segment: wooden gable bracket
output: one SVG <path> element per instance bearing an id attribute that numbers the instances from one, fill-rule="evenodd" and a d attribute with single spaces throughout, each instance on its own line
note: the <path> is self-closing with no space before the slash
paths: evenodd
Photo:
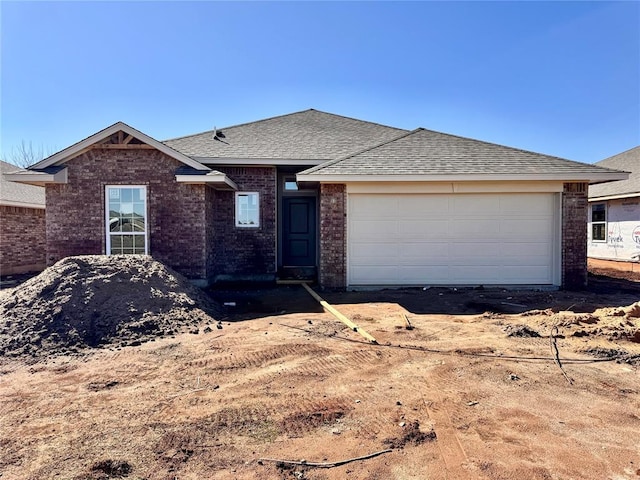
<path id="1" fill-rule="evenodd" d="M 102 141 L 91 146 L 90 149 L 115 149 L 138 150 L 151 150 L 156 148 L 141 141 L 130 134 L 125 135 L 125 133 L 121 130 Z"/>

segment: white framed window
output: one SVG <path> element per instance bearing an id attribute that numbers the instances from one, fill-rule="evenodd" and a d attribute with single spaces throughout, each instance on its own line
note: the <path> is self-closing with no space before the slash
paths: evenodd
<path id="1" fill-rule="evenodd" d="M 236 192 L 235 197 L 235 223 L 236 227 L 259 227 L 260 212 L 259 207 L 259 192 Z"/>
<path id="2" fill-rule="evenodd" d="M 607 242 L 607 222 L 606 217 L 607 215 L 605 202 L 600 204 L 592 204 L 591 211 L 591 227 L 592 241 L 599 242 Z"/>
<path id="3" fill-rule="evenodd" d="M 137 254 L 148 254 L 147 199 L 147 193 L 146 186 L 128 185 L 107 185 L 105 189 L 106 235 L 106 255 Z"/>

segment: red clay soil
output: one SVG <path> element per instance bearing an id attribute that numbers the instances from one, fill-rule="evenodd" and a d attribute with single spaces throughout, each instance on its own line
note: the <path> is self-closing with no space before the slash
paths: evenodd
<path id="1" fill-rule="evenodd" d="M 640 321 L 632 304 L 640 298 L 632 283 L 607 285 L 600 280 L 599 291 L 569 292 L 510 291 L 498 289 L 417 289 L 323 294 L 335 307 L 378 339 L 379 345 L 370 344 L 327 313 L 320 312 L 302 287 L 212 293 L 220 301 L 235 304 L 200 326 L 198 335 L 183 333 L 132 347 L 113 343 L 67 355 L 2 357 L 0 361 L 0 477 L 4 479 L 312 479 L 640 479 L 640 335 Z M 351 459 L 390 449 L 389 453 L 328 468 L 309 465 Z"/>

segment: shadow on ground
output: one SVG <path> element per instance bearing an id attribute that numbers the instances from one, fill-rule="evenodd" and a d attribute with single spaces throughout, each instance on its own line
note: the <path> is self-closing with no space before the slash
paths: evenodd
<path id="1" fill-rule="evenodd" d="M 551 309 L 555 311 L 571 310 L 580 313 L 590 313 L 599 308 L 628 305 L 640 299 L 640 282 L 612 278 L 600 275 L 589 275 L 589 287 L 582 291 L 546 290 L 514 290 L 499 288 L 457 288 L 439 287 L 388 289 L 373 291 L 340 292 L 320 291 L 314 286 L 324 299 L 339 308 L 340 304 L 388 303 L 397 304 L 412 314 L 432 314 L 473 315 L 487 312 L 515 314 L 527 311 Z M 237 321 L 289 313 L 315 313 L 323 311 L 321 307 L 300 285 L 277 286 L 266 284 L 252 286 L 245 284 L 210 289 L 206 291 L 223 307 L 228 319 Z"/>

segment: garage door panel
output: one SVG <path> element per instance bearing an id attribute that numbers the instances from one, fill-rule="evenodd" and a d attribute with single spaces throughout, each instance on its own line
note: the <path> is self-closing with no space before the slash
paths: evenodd
<path id="1" fill-rule="evenodd" d="M 364 266 L 369 265 L 397 265 L 399 258 L 399 253 L 400 247 L 394 243 L 362 243 L 351 253 L 353 265 L 360 265 Z"/>
<path id="2" fill-rule="evenodd" d="M 512 219 L 501 219 L 499 232 L 506 237 L 527 238 L 542 241 L 548 241 L 553 231 L 552 217 L 547 217 L 543 218 L 536 218 L 528 219 L 524 218 Z"/>
<path id="3" fill-rule="evenodd" d="M 399 272 L 396 266 L 362 266 L 362 267 L 353 272 L 352 271 L 351 280 L 353 284 L 370 285 L 376 285 L 376 279 L 385 279 L 384 282 L 379 283 L 380 285 L 387 284 L 393 285 L 394 284 L 398 284 L 400 280 L 398 274 Z"/>
<path id="4" fill-rule="evenodd" d="M 420 238 L 441 238 L 448 233 L 449 221 L 445 219 L 437 220 L 398 220 L 398 231 L 400 235 L 416 235 Z"/>
<path id="5" fill-rule="evenodd" d="M 497 234 L 500 230 L 500 226 L 499 219 L 494 217 L 485 218 L 460 218 L 456 220 L 450 220 L 449 232 L 455 237 L 463 238 L 472 241 L 486 238 L 495 239 Z"/>
<path id="6" fill-rule="evenodd" d="M 455 196 L 451 196 L 452 200 L 452 207 L 450 214 L 453 216 L 463 215 L 464 216 L 485 215 L 493 213 L 497 215 L 500 211 L 500 198 L 494 195 L 459 195 Z"/>
<path id="7" fill-rule="evenodd" d="M 528 242 L 530 243 L 508 243 L 506 242 L 501 244 L 501 248 L 500 248 L 502 256 L 506 258 L 512 257 L 516 257 L 520 259 L 536 257 L 541 257 L 548 259 L 552 248 L 551 244 L 542 242 L 538 243 Z"/>
<path id="8" fill-rule="evenodd" d="M 554 210 L 554 199 L 553 195 L 530 194 L 518 194 L 518 201 L 512 201 L 511 198 L 502 196 L 500 204 L 500 214 L 511 215 L 519 217 L 540 216 L 547 216 Z"/>
<path id="9" fill-rule="evenodd" d="M 399 211 L 402 218 L 413 218 L 417 219 L 426 218 L 447 218 L 449 214 L 450 204 L 449 197 L 433 195 L 425 201 L 424 195 L 406 195 L 399 197 L 398 202 Z"/>
<path id="10" fill-rule="evenodd" d="M 422 194 L 400 195 L 378 194 L 349 194 L 348 267 L 349 285 L 468 284 L 553 284 L 553 259 L 556 216 L 554 193 L 524 195 L 492 193 L 488 194 Z"/>
<path id="11" fill-rule="evenodd" d="M 399 209 L 398 202 L 399 202 L 398 198 L 391 198 L 387 196 L 369 196 L 365 199 L 353 196 L 355 197 L 350 197 L 349 204 L 350 213 L 358 218 L 366 219 L 367 218 L 381 218 L 388 217 L 396 220 Z"/>
<path id="12" fill-rule="evenodd" d="M 505 283 L 523 283 L 519 280 L 524 276 L 535 279 L 538 278 L 551 278 L 551 268 L 548 266 L 538 265 L 540 266 L 530 265 L 516 265 L 512 266 L 506 266 L 502 268 L 502 273 Z M 540 282 L 531 282 L 533 284 Z"/>
<path id="13" fill-rule="evenodd" d="M 444 283 L 449 283 L 449 266 L 445 265 L 437 266 L 430 265 L 432 266 L 409 266 L 403 267 L 400 271 L 399 276 L 402 280 L 403 284 L 409 285 L 414 284 Z"/>
<path id="14" fill-rule="evenodd" d="M 399 267 L 410 266 L 426 267 L 434 265 L 448 265 L 449 261 L 448 259 L 450 254 L 449 250 L 450 246 L 446 244 L 405 244 L 399 249 L 398 256 L 398 263 Z"/>
<path id="15" fill-rule="evenodd" d="M 398 228 L 398 222 L 396 219 L 388 220 L 381 219 L 379 220 L 365 220 L 352 222 L 352 230 L 349 234 L 354 240 L 366 242 L 373 239 L 379 238 L 385 242 L 396 239 Z M 380 231 L 386 232 L 383 238 L 379 236 Z"/>

